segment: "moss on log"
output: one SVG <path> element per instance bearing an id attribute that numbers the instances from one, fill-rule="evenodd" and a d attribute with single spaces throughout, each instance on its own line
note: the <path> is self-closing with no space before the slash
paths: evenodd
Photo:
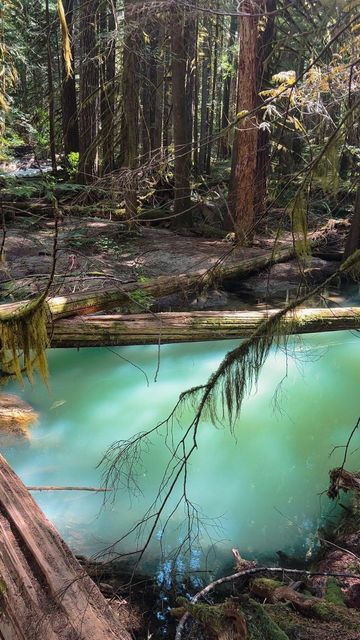
<path id="1" fill-rule="evenodd" d="M 169 313 L 130 315 L 91 316 L 57 320 L 49 329 L 51 347 L 85 347 L 139 345 L 146 344 L 194 342 L 244 338 L 252 334 L 264 320 L 278 311 L 270 310 L 265 312 L 256 311 Z M 336 308 L 332 309 L 299 309 L 283 319 L 283 335 L 313 333 L 332 331 L 360 329 L 360 308 Z"/>

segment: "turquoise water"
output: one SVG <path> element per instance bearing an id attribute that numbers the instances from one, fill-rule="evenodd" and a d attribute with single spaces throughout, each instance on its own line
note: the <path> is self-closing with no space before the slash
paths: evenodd
<path id="1" fill-rule="evenodd" d="M 273 556 L 277 550 L 306 553 L 314 544 L 314 533 L 330 508 L 322 492 L 327 489 L 329 469 L 342 463 L 343 450 L 338 449 L 329 457 L 334 446 L 344 445 L 360 413 L 359 373 L 360 341 L 356 333 L 318 334 L 291 341 L 287 352 L 272 351 L 262 371 L 257 388 L 246 402 L 234 438 L 227 429 L 216 429 L 208 422 L 202 422 L 198 449 L 191 460 L 188 482 L 189 497 L 207 518 L 207 531 L 201 530 L 199 542 L 205 555 L 199 550 L 192 559 L 193 566 L 201 566 L 213 541 L 218 558 L 231 558 L 231 547 L 238 547 L 244 555 Z M 39 412 L 39 423 L 32 430 L 32 442 L 3 451 L 9 462 L 27 485 L 66 485 L 101 486 L 101 470 L 97 466 L 105 450 L 116 440 L 125 439 L 167 417 L 181 391 L 206 380 L 235 342 L 210 343 L 162 346 L 158 381 L 154 382 L 157 360 L 157 347 L 132 347 L 117 349 L 60 350 L 49 352 L 51 388 L 49 392 L 39 383 L 32 389 L 29 385 L 20 394 Z M 115 499 L 104 506 L 102 494 L 70 492 L 35 493 L 36 500 L 74 550 L 79 553 L 94 554 L 117 540 L 136 523 L 154 498 L 169 452 L 162 437 L 156 437 L 145 452 L 143 464 L 138 473 L 142 494 L 130 498 L 125 489 L 120 489 Z M 165 554 L 179 543 L 183 534 L 184 510 L 179 506 L 161 540 Z M 348 468 L 358 469 L 360 437 L 357 433 L 350 449 Z M 176 436 L 192 420 L 189 409 L 174 428 Z M 152 557 L 159 555 L 162 530 L 159 524 L 152 547 Z M 138 542 L 133 535 L 120 545 L 120 551 L 132 551 Z"/>

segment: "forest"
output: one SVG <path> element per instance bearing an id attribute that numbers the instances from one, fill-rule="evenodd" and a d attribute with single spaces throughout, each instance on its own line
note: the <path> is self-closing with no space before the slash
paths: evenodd
<path id="1" fill-rule="evenodd" d="M 0 523 L 0 639 L 5 640 L 145 640 L 165 638 L 183 640 L 355 640 L 360 634 L 360 409 L 357 404 L 360 354 L 360 2 L 356 0 L 0 0 Z"/>

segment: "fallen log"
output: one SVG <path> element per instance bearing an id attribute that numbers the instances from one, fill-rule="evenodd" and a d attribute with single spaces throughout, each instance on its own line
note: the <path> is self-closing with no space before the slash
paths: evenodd
<path id="1" fill-rule="evenodd" d="M 169 313 L 128 315 L 91 316 L 57 320 L 49 329 L 51 347 L 86 347 L 115 346 L 193 342 L 246 338 L 265 320 L 279 311 L 275 309 L 266 311 L 243 311 L 227 312 L 219 311 L 180 313 Z M 283 334 L 299 334 L 360 329 L 360 308 L 307 309 L 299 309 L 285 317 L 283 321 Z"/>
<path id="2" fill-rule="evenodd" d="M 188 274 L 180 274 L 155 278 L 145 283 L 130 283 L 123 286 L 102 291 L 87 291 L 80 293 L 48 298 L 47 303 L 53 319 L 93 313 L 104 310 L 110 310 L 125 305 L 129 306 L 130 302 L 138 304 L 139 309 L 141 309 L 141 300 L 152 298 L 159 298 L 179 292 L 188 293 L 192 291 L 200 291 L 211 286 L 216 282 L 233 278 L 245 278 L 251 274 L 279 262 L 289 261 L 294 255 L 294 250 L 292 246 L 278 251 L 270 252 L 235 263 L 210 269 L 204 269 Z M 3 314 L 8 314 L 16 311 L 28 301 L 0 305 L 0 322 Z"/>
<path id="3" fill-rule="evenodd" d="M 130 634 L 122 627 L 97 587 L 81 567 L 51 523 L 47 520 L 20 480 L 11 469 L 4 458 L 0 455 L 0 584 L 1 598 L 0 639 L 5 640 L 29 640 L 37 638 L 41 640 L 105 640 L 130 640 Z"/>
<path id="4" fill-rule="evenodd" d="M 33 492 L 38 492 L 69 491 L 92 492 L 100 493 L 104 493 L 111 492 L 112 489 L 93 487 L 69 486 L 26 486 L 27 490 Z"/>

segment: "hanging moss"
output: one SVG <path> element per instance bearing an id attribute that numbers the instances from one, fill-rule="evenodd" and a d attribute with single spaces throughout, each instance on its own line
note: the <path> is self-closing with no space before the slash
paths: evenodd
<path id="1" fill-rule="evenodd" d="M 307 184 L 305 184 L 300 187 L 295 196 L 295 198 L 290 210 L 290 214 L 295 253 L 302 259 L 306 259 L 310 254 L 310 246 L 308 242 L 307 213 L 307 205 L 306 196 Z"/>
<path id="2" fill-rule="evenodd" d="M 34 369 L 38 370 L 45 383 L 48 378 L 48 371 L 46 355 L 46 349 L 49 345 L 47 329 L 47 306 L 42 300 L 36 300 L 7 315 L 1 317 L 0 324 L 0 339 L 1 343 L 0 358 L 0 366 L 3 373 L 16 377 L 18 381 L 22 383 L 24 374 L 28 377 L 29 381 L 33 382 Z"/>

